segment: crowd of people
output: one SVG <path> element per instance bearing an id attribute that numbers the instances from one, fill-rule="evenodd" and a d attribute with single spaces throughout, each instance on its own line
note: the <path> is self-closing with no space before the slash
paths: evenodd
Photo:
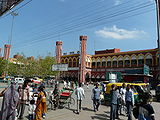
<path id="1" fill-rule="evenodd" d="M 20 84 L 17 90 L 16 87 L 15 83 L 11 83 L 9 87 L 4 89 L 0 94 L 0 96 L 4 98 L 3 99 L 1 111 L 1 120 L 12 120 L 23 119 L 24 117 L 25 108 L 27 103 L 29 103 L 28 110 L 28 119 L 31 120 L 41 120 L 46 117 L 47 109 L 47 94 L 45 91 L 45 87 L 43 84 L 39 86 L 35 85 L 31 87 L 31 80 L 28 79 L 27 78 L 21 86 Z M 148 93 L 144 93 L 144 94 L 139 97 L 141 97 L 141 101 L 139 104 L 135 104 L 134 95 L 134 88 L 129 84 L 125 85 L 125 83 L 124 83 L 121 88 L 117 87 L 115 83 L 111 86 L 110 97 L 110 120 L 112 120 L 119 119 L 119 115 L 123 113 L 122 112 L 121 110 L 126 108 L 128 120 L 132 120 L 132 114 L 134 115 L 136 119 L 141 120 L 154 120 L 154 112 L 153 107 L 149 104 L 148 103 L 150 96 Z M 85 99 L 85 92 L 83 88 L 84 84 L 83 83 L 79 83 L 69 82 L 63 81 L 63 88 L 76 90 L 75 91 L 75 95 L 77 100 L 77 110 L 73 112 L 77 113 L 75 114 L 80 114 L 80 113 L 82 109 L 83 99 Z M 103 98 L 103 93 L 105 92 L 105 88 L 104 84 L 100 83 L 95 83 L 93 89 L 92 87 L 91 95 L 91 99 L 93 102 L 93 108 L 94 112 L 100 111 L 99 110 L 99 106 L 101 105 L 101 101 Z M 60 92 L 58 83 L 56 83 L 52 92 L 51 100 L 54 101 L 53 103 L 55 109 L 58 108 L 59 104 L 59 98 Z M 88 90 L 89 86 L 89 83 L 86 83 L 86 87 Z"/>
<path id="2" fill-rule="evenodd" d="M 119 114 L 122 114 L 121 111 L 125 107 L 126 107 L 127 117 L 128 120 L 132 120 L 132 113 L 136 119 L 141 120 L 154 120 L 154 111 L 152 106 L 148 103 L 151 97 L 149 93 L 148 92 L 140 93 L 139 98 L 139 103 L 135 103 L 134 91 L 134 87 L 129 84 L 125 85 L 125 83 L 123 83 L 122 88 L 118 88 L 114 83 L 111 88 L 112 88 L 110 93 L 111 97 L 110 106 L 111 106 L 110 113 L 110 120 L 120 119 L 119 118 Z M 120 104 L 121 106 L 121 107 L 119 106 Z"/>
<path id="3" fill-rule="evenodd" d="M 43 116 L 44 118 L 47 111 L 46 100 L 46 94 L 44 90 L 45 88 L 45 86 L 41 85 L 37 88 L 36 84 L 34 87 L 30 87 L 31 83 L 31 80 L 27 79 L 26 79 L 22 85 L 19 85 L 18 89 L 16 89 L 16 85 L 15 83 L 11 83 L 11 85 L 7 88 L 4 89 L 0 94 L 1 97 L 3 97 L 3 99 L 1 111 L 1 120 L 13 120 L 22 119 L 24 118 L 24 114 L 26 106 L 26 105 L 29 101 L 28 114 L 28 119 L 31 120 L 42 120 Z"/>

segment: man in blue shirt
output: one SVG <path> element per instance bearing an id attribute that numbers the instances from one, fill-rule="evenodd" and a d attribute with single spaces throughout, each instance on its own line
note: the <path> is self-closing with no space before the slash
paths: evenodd
<path id="1" fill-rule="evenodd" d="M 101 91 L 98 87 L 99 85 L 97 82 L 95 88 L 92 89 L 92 97 L 94 110 L 95 112 L 99 110 L 98 109 L 100 104 L 100 97 Z"/>

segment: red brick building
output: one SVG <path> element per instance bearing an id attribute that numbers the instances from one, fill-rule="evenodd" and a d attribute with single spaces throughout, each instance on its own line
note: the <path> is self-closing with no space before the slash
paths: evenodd
<path id="1" fill-rule="evenodd" d="M 121 72 L 122 74 L 122 80 L 125 81 L 131 81 L 129 82 L 135 81 L 139 81 L 148 82 L 149 79 L 150 81 L 151 82 L 156 83 L 158 78 L 158 50 L 157 48 L 153 49 L 140 50 L 132 51 L 121 52 L 120 49 L 113 48 L 115 49 L 109 49 L 97 51 L 95 51 L 95 55 L 90 55 L 86 54 L 85 61 L 85 81 L 90 81 L 88 80 L 97 81 L 106 80 L 106 73 L 109 72 Z M 61 56 L 61 63 L 66 64 L 68 64 L 69 68 L 68 67 L 69 71 L 61 72 L 61 77 L 65 79 L 77 80 L 80 78 L 78 78 L 80 71 L 80 64 L 79 66 L 80 60 L 80 52 L 78 51 L 77 53 L 71 52 L 67 56 L 66 52 L 65 54 Z M 144 64 L 145 65 L 149 66 L 150 70 L 150 71 L 149 75 L 145 75 L 143 72 L 144 68 Z"/>

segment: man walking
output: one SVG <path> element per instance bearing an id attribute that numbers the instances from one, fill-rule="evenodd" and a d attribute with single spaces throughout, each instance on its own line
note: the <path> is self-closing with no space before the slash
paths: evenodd
<path id="1" fill-rule="evenodd" d="M 129 85 L 128 83 L 126 90 L 125 98 L 127 110 L 128 116 L 128 120 L 132 120 L 132 110 L 134 103 L 134 94 L 132 90 L 131 89 L 130 83 Z"/>
<path id="2" fill-rule="evenodd" d="M 79 87 L 76 89 L 75 93 L 77 97 L 77 113 L 78 115 L 80 111 L 81 113 L 81 107 L 82 99 L 85 97 L 84 90 L 82 87 L 82 85 L 83 84 L 79 83 Z"/>
<path id="3" fill-rule="evenodd" d="M 98 87 L 99 85 L 97 82 L 95 88 L 92 89 L 92 97 L 94 110 L 95 112 L 99 110 L 98 109 L 100 104 L 100 97 L 101 91 Z"/>
<path id="4" fill-rule="evenodd" d="M 114 83 L 111 87 L 112 88 L 110 92 L 111 96 L 111 105 L 110 116 L 110 120 L 115 120 L 116 117 L 118 117 L 118 115 L 116 115 L 117 110 L 117 106 L 119 91 L 118 93 L 117 87 Z"/>

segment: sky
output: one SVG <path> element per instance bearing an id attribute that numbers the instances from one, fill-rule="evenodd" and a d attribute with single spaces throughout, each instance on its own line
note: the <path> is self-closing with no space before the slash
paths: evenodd
<path id="1" fill-rule="evenodd" d="M 42 0 L 44 1 L 37 0 L 33 0 L 23 7 L 15 11 L 18 15 L 14 17 L 13 25 L 13 32 L 11 38 L 11 24 L 14 16 L 9 15 L 5 16 L 7 13 L 0 18 L 0 48 L 4 49 L 4 44 L 8 44 L 8 40 L 11 40 L 11 52 L 10 57 L 18 53 L 23 54 L 27 57 L 32 56 L 37 57 L 41 56 L 44 57 L 48 55 L 55 56 L 55 45 L 57 40 L 61 40 L 63 43 L 62 50 L 63 48 L 63 53 L 68 53 L 74 51 L 79 51 L 80 47 L 79 46 L 80 42 L 79 37 L 80 35 L 84 35 L 88 36 L 87 45 L 87 54 L 94 54 L 94 50 L 101 50 L 117 48 L 121 49 L 121 51 L 128 51 L 149 49 L 153 49 L 157 47 L 157 30 L 156 11 L 155 4 L 154 0 Z M 25 0 L 13 9 L 14 10 L 17 9 L 30 0 Z M 3 50 L 2 55 L 3 57 Z"/>

